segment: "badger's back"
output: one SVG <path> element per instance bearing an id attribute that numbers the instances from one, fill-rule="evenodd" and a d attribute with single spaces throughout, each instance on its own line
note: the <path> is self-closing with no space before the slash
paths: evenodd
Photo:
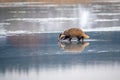
<path id="1" fill-rule="evenodd" d="M 78 28 L 71 28 L 66 31 L 65 32 L 66 35 L 67 33 L 72 37 L 80 36 L 85 33 L 80 29 Z"/>

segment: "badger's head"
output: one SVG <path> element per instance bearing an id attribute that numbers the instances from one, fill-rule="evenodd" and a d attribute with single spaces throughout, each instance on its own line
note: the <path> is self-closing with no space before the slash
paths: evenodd
<path id="1" fill-rule="evenodd" d="M 90 38 L 87 34 L 83 34 L 83 38 L 88 39 Z"/>
<path id="2" fill-rule="evenodd" d="M 58 41 L 63 40 L 61 39 L 65 38 L 66 34 L 65 36 L 64 33 L 60 33 L 59 38 L 58 36 Z"/>

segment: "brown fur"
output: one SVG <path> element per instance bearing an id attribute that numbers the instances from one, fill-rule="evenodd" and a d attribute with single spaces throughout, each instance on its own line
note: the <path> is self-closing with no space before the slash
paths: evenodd
<path id="1" fill-rule="evenodd" d="M 68 39 L 69 39 L 70 42 L 72 38 L 75 37 L 78 39 L 79 42 L 82 38 L 82 40 L 83 42 L 83 39 L 88 38 L 90 37 L 81 30 L 82 29 L 76 28 L 71 28 L 67 30 L 66 30 L 62 33 L 59 35 L 59 40 L 65 39 L 63 40 Z"/>

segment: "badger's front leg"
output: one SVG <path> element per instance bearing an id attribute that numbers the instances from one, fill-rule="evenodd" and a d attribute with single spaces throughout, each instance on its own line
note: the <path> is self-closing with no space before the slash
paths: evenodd
<path id="1" fill-rule="evenodd" d="M 65 36 L 63 40 L 69 39 L 69 36 Z"/>
<path id="2" fill-rule="evenodd" d="M 69 37 L 69 41 L 70 43 L 72 38 L 70 37 Z"/>
<path id="3" fill-rule="evenodd" d="M 79 41 L 83 38 L 78 36 L 77 37 L 78 42 L 81 42 Z"/>

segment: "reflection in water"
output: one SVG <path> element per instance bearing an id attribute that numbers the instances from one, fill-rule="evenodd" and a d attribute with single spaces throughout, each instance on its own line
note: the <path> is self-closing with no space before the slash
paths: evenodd
<path id="1" fill-rule="evenodd" d="M 20 34 L 18 35 L 8 36 L 7 39 L 8 43 L 14 46 L 22 47 L 25 46 L 30 45 L 27 47 L 33 47 L 33 49 L 36 45 L 37 47 L 39 43 L 45 43 L 46 39 L 46 34 L 39 34 L 40 38 L 36 35 L 32 34 L 31 35 L 27 34 Z"/>
<path id="2" fill-rule="evenodd" d="M 80 52 L 78 53 L 82 52 L 85 48 L 86 47 L 89 45 L 89 42 L 82 42 L 84 43 L 78 42 L 58 42 L 59 46 L 66 52 L 76 52 L 76 53 Z"/>

